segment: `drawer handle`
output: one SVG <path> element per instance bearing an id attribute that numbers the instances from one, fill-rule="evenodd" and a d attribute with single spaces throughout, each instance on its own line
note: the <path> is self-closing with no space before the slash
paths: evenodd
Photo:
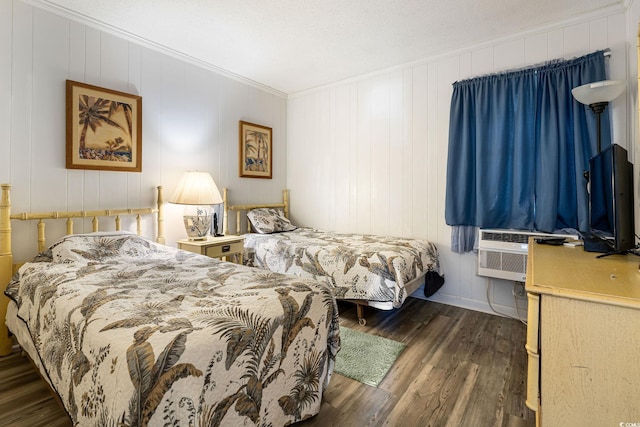
<path id="1" fill-rule="evenodd" d="M 222 250 L 223 254 L 225 252 L 229 252 L 231 248 L 231 246 L 229 245 L 224 245 L 223 247 L 222 245 Z"/>

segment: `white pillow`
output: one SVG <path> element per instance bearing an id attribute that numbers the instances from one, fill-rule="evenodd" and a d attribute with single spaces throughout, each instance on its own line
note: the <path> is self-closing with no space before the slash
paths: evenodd
<path id="1" fill-rule="evenodd" d="M 254 209 L 248 212 L 247 216 L 254 230 L 261 234 L 267 234 L 279 232 L 292 231 L 298 228 L 292 224 L 284 215 L 280 209 L 266 208 L 260 208 L 258 209 Z"/>

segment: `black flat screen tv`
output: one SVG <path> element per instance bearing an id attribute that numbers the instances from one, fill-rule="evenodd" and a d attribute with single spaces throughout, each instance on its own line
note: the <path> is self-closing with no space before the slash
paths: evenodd
<path id="1" fill-rule="evenodd" d="M 626 150 L 617 144 L 612 144 L 590 159 L 589 172 L 589 180 L 590 242 L 585 238 L 585 250 L 589 251 L 607 253 L 623 253 L 635 248 L 634 204 L 633 183 L 633 166 L 628 160 Z"/>

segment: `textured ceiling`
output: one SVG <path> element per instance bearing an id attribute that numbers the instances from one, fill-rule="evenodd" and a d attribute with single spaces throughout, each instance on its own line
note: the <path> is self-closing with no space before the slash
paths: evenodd
<path id="1" fill-rule="evenodd" d="M 623 0 L 111 0 L 35 0 L 35 4 L 42 4 L 122 31 L 287 94 L 293 93 L 363 74 L 415 61 L 463 47 L 516 33 L 608 7 L 623 4 Z"/>

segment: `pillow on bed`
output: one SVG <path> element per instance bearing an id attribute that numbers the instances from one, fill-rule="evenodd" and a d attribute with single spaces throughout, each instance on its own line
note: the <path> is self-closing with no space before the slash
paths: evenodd
<path id="1" fill-rule="evenodd" d="M 247 216 L 254 230 L 261 234 L 267 234 L 279 232 L 292 231 L 298 228 L 292 224 L 284 215 L 280 209 L 264 208 L 259 209 L 254 209 L 247 213 Z"/>
<path id="2" fill-rule="evenodd" d="M 61 238 L 50 247 L 52 258 L 54 263 L 82 262 L 87 263 L 94 261 L 104 261 L 108 259 L 122 259 L 126 257 L 139 257 L 141 253 L 148 255 L 153 249 L 149 241 L 132 233 L 124 231 L 114 231 L 110 232 L 100 232 L 81 234 L 68 235 Z"/>

